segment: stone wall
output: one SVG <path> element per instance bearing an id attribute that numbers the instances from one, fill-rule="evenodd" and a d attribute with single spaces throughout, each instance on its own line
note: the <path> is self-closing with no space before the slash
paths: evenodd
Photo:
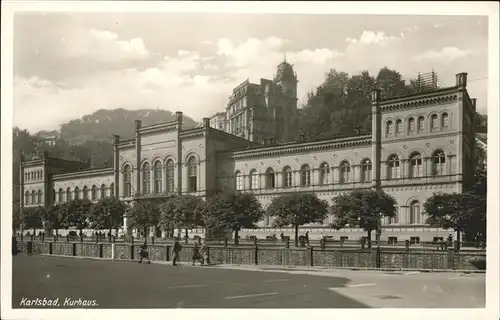
<path id="1" fill-rule="evenodd" d="M 208 251 L 211 264 L 269 265 L 274 266 L 313 266 L 339 268 L 371 268 L 412 270 L 486 270 L 486 254 L 477 252 L 433 251 L 424 252 L 408 251 L 380 251 L 380 256 L 376 249 L 342 249 L 298 248 L 289 249 L 280 248 L 235 247 L 211 246 Z M 139 260 L 140 244 L 81 243 L 77 242 L 72 243 L 24 242 L 17 242 L 17 248 L 22 252 L 28 252 L 28 248 L 32 246 L 32 254 L 49 254 L 58 255 L 128 260 Z M 148 245 L 149 258 L 154 261 L 173 261 L 172 245 Z M 180 263 L 192 263 L 193 245 L 183 245 L 180 255 Z M 114 245 L 114 257 L 112 257 L 112 249 Z"/>

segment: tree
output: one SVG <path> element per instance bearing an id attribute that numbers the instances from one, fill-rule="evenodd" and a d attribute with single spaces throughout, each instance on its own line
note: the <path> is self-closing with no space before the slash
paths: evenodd
<path id="1" fill-rule="evenodd" d="M 457 233 L 458 250 L 460 247 L 460 236 L 461 232 L 471 235 L 472 234 L 480 238 L 485 237 L 486 215 L 486 199 L 483 197 L 472 192 L 467 192 L 462 194 L 454 193 L 453 194 L 439 193 L 435 194 L 424 203 L 424 209 L 428 216 L 427 223 L 435 227 L 440 227 L 446 229 L 452 229 Z"/>
<path id="2" fill-rule="evenodd" d="M 69 226 L 77 228 L 81 234 L 83 229 L 87 228 L 89 224 L 88 222 L 88 218 L 92 209 L 92 205 L 93 205 L 91 201 L 86 199 L 75 199 L 67 203 L 68 217 L 68 222 Z"/>
<path id="3" fill-rule="evenodd" d="M 157 202 L 146 200 L 136 201 L 133 206 L 129 209 L 127 218 L 127 222 L 130 227 L 138 229 L 143 231 L 146 238 L 148 228 L 153 227 L 157 227 L 159 223 L 160 215 L 160 210 L 159 205 Z"/>
<path id="4" fill-rule="evenodd" d="M 101 199 L 95 204 L 94 204 L 90 213 L 89 220 L 91 227 L 95 229 L 102 230 L 109 230 L 110 235 L 113 228 L 116 230 L 116 235 L 118 235 L 118 229 L 123 226 L 123 218 L 127 207 L 126 204 L 121 201 L 115 197 L 106 197 L 108 198 Z"/>
<path id="5" fill-rule="evenodd" d="M 200 208 L 204 206 L 204 202 L 202 198 L 190 195 L 180 195 L 169 198 L 165 204 L 161 206 L 161 216 L 160 220 L 164 230 L 170 230 L 172 227 L 185 229 L 185 238 L 188 239 L 188 230 L 203 225 L 202 212 Z"/>
<path id="6" fill-rule="evenodd" d="M 295 246 L 298 246 L 298 226 L 310 223 L 322 222 L 326 217 L 328 210 L 328 204 L 326 201 L 318 199 L 315 193 L 304 193 L 302 194 L 287 194 L 279 196 L 273 199 L 266 213 L 274 218 L 274 224 L 280 227 L 291 226 L 295 227 Z"/>
<path id="7" fill-rule="evenodd" d="M 12 216 L 12 230 L 14 235 L 16 231 L 17 230 L 21 228 L 22 221 L 21 218 L 20 206 L 19 201 L 15 201 L 13 205 Z"/>
<path id="8" fill-rule="evenodd" d="M 338 230 L 346 226 L 363 228 L 367 233 L 368 247 L 371 248 L 371 234 L 373 230 L 379 230 L 382 218 L 387 217 L 391 218 L 395 216 L 396 212 L 396 201 L 393 197 L 382 191 L 370 190 L 356 190 L 347 194 L 341 195 L 333 199 L 333 204 L 331 207 L 331 212 L 335 218 L 332 226 Z"/>
<path id="9" fill-rule="evenodd" d="M 63 229 L 67 228 L 69 224 L 68 221 L 68 208 L 66 204 L 54 204 L 48 208 L 44 211 L 43 222 L 46 228 L 55 230 L 57 235 L 59 229 Z"/>
<path id="10" fill-rule="evenodd" d="M 44 214 L 45 210 L 45 208 L 41 207 L 35 207 L 25 208 L 23 212 L 22 221 L 23 224 L 25 229 L 33 229 L 33 236 L 36 236 L 36 228 L 42 228 L 43 226 L 42 218 Z"/>
<path id="11" fill-rule="evenodd" d="M 262 219 L 264 212 L 260 203 L 252 193 L 228 192 L 221 192 L 208 199 L 206 205 L 203 209 L 203 218 L 207 227 L 217 229 L 221 228 L 230 229 L 235 232 L 235 244 L 239 244 L 239 231 L 243 228 L 254 228 L 256 223 Z"/>
<path id="12" fill-rule="evenodd" d="M 406 85 L 405 80 L 403 80 L 401 74 L 395 70 L 392 70 L 384 66 L 379 72 L 376 79 L 377 85 L 381 92 L 382 98 L 389 98 L 402 95 L 409 93 L 409 89 Z"/>

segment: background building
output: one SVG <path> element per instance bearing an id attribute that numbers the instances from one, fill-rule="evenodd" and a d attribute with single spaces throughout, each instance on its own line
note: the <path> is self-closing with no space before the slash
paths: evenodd
<path id="1" fill-rule="evenodd" d="M 297 76 L 292 65 L 284 61 L 277 68 L 277 72 L 273 80 L 261 79 L 260 84 L 254 84 L 246 80 L 234 89 L 228 103 L 224 114 L 218 113 L 210 118 L 211 127 L 251 141 L 261 143 L 265 141 L 282 142 L 297 140 Z"/>

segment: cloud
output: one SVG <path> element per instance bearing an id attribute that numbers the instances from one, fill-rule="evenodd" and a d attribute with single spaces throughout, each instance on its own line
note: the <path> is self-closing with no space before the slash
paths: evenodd
<path id="1" fill-rule="evenodd" d="M 147 58 L 151 55 L 146 48 L 143 39 L 138 37 L 127 40 L 119 40 L 118 34 L 105 30 L 91 29 L 87 31 L 81 30 L 76 31 L 72 37 L 67 37 L 61 38 L 62 46 L 61 55 L 76 58 L 89 58 L 95 60 L 107 62 L 126 60 L 142 60 Z"/>
<path id="2" fill-rule="evenodd" d="M 387 36 L 384 32 L 378 31 L 379 32 L 371 31 L 363 31 L 359 39 L 351 38 L 346 38 L 346 40 L 350 43 L 358 43 L 370 45 L 371 44 L 383 44 L 391 40 L 397 39 L 397 37 L 391 36 Z"/>
<path id="3" fill-rule="evenodd" d="M 459 59 L 464 58 L 472 54 L 472 50 L 462 50 L 456 47 L 443 47 L 440 51 L 430 50 L 414 56 L 411 61 L 421 61 L 426 60 L 441 63 L 447 65 L 451 64 L 455 60 Z"/>

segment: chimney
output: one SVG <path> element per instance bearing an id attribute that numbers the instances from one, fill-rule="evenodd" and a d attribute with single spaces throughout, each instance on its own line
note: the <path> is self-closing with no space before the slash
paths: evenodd
<path id="1" fill-rule="evenodd" d="M 120 136 L 115 134 L 113 136 L 113 144 L 115 145 L 119 144 L 120 140 Z"/>
<path id="2" fill-rule="evenodd" d="M 377 88 L 375 89 L 373 89 L 371 93 L 371 98 L 372 102 L 376 102 L 380 100 L 380 96 L 381 90 Z"/>
<path id="3" fill-rule="evenodd" d="M 456 86 L 459 87 L 465 88 L 467 85 L 467 73 L 460 73 L 456 75 Z"/>
<path id="4" fill-rule="evenodd" d="M 177 111 L 176 114 L 176 119 L 178 123 L 182 123 L 183 115 L 184 114 L 180 111 Z"/>
<path id="5" fill-rule="evenodd" d="M 135 127 L 136 131 L 139 131 L 141 129 L 142 125 L 142 121 L 140 120 L 136 120 L 134 121 L 135 123 Z"/>
<path id="6" fill-rule="evenodd" d="M 204 118 L 202 119 L 203 123 L 203 125 L 206 129 L 206 127 L 210 127 L 210 118 Z"/>
<path id="7" fill-rule="evenodd" d="M 476 110 L 476 104 L 477 100 L 476 98 L 472 98 L 471 101 L 472 107 L 475 112 Z"/>

